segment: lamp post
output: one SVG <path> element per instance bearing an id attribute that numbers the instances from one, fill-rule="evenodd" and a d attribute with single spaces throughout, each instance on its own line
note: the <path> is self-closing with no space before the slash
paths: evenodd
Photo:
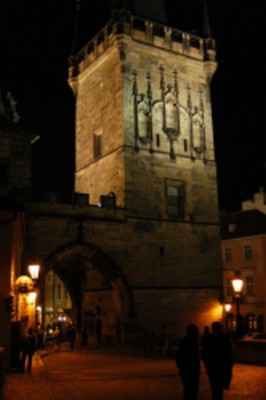
<path id="1" fill-rule="evenodd" d="M 241 294 L 243 286 L 243 280 L 237 276 L 237 277 L 232 280 L 232 284 L 235 297 L 236 301 L 236 335 L 237 339 L 240 339 L 242 335 L 242 330 L 240 324 L 241 324 L 240 317 L 240 302 Z"/>
<path id="2" fill-rule="evenodd" d="M 36 303 L 37 295 L 37 282 L 39 278 L 40 266 L 39 264 L 35 263 L 28 265 L 28 270 L 32 280 L 35 288 L 35 292 L 32 292 L 32 300 L 34 297 L 34 303 L 33 301 L 34 307 L 34 326 L 36 325 L 37 313 Z M 39 316 L 40 318 L 40 315 Z"/>
<path id="3" fill-rule="evenodd" d="M 231 310 L 232 309 L 232 305 L 228 303 L 225 303 L 223 307 L 224 308 L 224 312 L 225 322 L 226 333 L 228 333 L 228 314 Z"/>

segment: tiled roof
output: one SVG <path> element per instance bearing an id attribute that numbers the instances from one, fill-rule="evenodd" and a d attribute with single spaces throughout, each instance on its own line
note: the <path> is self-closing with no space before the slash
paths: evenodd
<path id="1" fill-rule="evenodd" d="M 248 236 L 253 236 L 262 234 L 266 234 L 266 215 L 261 212 L 257 210 L 251 210 L 247 211 L 241 211 L 234 213 L 222 215 L 220 219 L 221 223 L 221 240 L 225 239 L 241 237 Z"/>

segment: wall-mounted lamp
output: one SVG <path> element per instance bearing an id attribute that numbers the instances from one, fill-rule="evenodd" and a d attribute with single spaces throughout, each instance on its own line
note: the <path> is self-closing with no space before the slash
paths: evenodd
<path id="1" fill-rule="evenodd" d="M 29 273 L 31 277 L 34 281 L 37 280 L 38 280 L 39 276 L 40 269 L 40 265 L 38 264 L 32 264 L 28 266 Z"/>

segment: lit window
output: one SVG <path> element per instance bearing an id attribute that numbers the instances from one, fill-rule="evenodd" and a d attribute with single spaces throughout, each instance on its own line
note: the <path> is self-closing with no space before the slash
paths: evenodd
<path id="1" fill-rule="evenodd" d="M 180 181 L 168 180 L 167 179 L 166 186 L 166 192 L 167 200 L 168 214 L 170 217 L 183 218 L 184 216 L 184 200 L 185 196 L 184 183 Z"/>
<path id="2" fill-rule="evenodd" d="M 234 332 L 236 329 L 236 317 L 232 314 L 228 314 L 226 317 L 226 323 L 227 331 L 230 332 Z"/>
<path id="3" fill-rule="evenodd" d="M 257 329 L 257 319 L 255 315 L 253 314 L 249 314 L 247 318 L 248 324 L 248 330 L 251 331 L 256 331 Z"/>
<path id="4" fill-rule="evenodd" d="M 93 150 L 94 158 L 98 158 L 98 157 L 102 156 L 102 130 L 99 130 L 93 134 Z"/>
<path id="5" fill-rule="evenodd" d="M 225 261 L 228 262 L 232 261 L 232 249 L 230 248 L 225 248 Z"/>
<path id="6" fill-rule="evenodd" d="M 244 248 L 244 259 L 247 260 L 251 260 L 252 258 L 252 247 L 249 245 L 245 245 Z"/>
<path id="7" fill-rule="evenodd" d="M 246 279 L 246 292 L 247 296 L 254 296 L 254 281 L 253 276 L 247 276 Z"/>
<path id="8" fill-rule="evenodd" d="M 232 233 L 236 231 L 237 225 L 238 224 L 229 224 L 228 229 L 229 232 Z"/>

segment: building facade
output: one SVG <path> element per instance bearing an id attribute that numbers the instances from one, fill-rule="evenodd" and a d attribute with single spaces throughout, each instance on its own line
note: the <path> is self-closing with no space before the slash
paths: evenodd
<path id="1" fill-rule="evenodd" d="M 266 218 L 265 213 L 259 210 L 265 210 L 264 192 L 262 189 L 259 193 L 255 194 L 254 199 L 242 202 L 242 210 L 238 212 L 222 216 L 221 221 L 222 230 L 221 233 L 221 244 L 223 271 L 224 302 L 232 305 L 231 310 L 225 315 L 225 319 L 227 330 L 233 332 L 236 330 L 236 319 L 237 315 L 236 300 L 234 296 L 232 285 L 232 280 L 238 275 L 243 281 L 243 288 L 240 299 L 240 305 L 239 309 L 242 334 L 265 334 L 266 302 L 266 288 L 265 284 L 266 274 L 265 258 L 266 254 Z"/>
<path id="2" fill-rule="evenodd" d="M 16 279 L 22 274 L 23 257 L 25 246 L 25 210 L 24 203 L 30 200 L 31 192 L 31 150 L 32 142 L 38 137 L 24 130 L 17 122 L 17 114 L 15 108 L 11 106 L 14 104 L 13 97 L 8 92 L 6 104 L 0 100 L 0 317 L 1 321 L 0 340 L 0 347 L 4 346 L 4 365 L 8 370 L 11 366 L 14 355 L 12 344 L 12 339 L 15 334 L 16 327 L 13 323 L 17 320 L 18 302 L 18 298 L 15 292 Z"/>

